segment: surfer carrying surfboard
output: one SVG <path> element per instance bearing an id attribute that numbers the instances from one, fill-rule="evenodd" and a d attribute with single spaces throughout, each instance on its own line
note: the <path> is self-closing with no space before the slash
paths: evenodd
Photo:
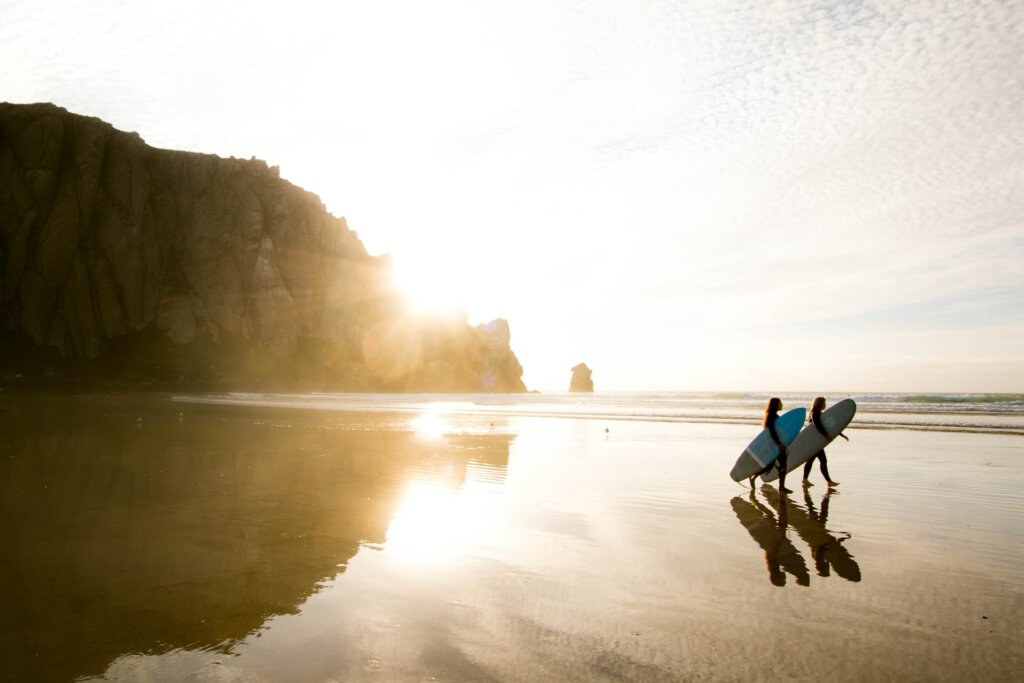
<path id="1" fill-rule="evenodd" d="M 828 471 L 826 454 L 823 448 L 805 462 L 803 473 L 803 487 L 814 485 L 808 480 L 811 472 L 813 463 L 817 458 L 819 462 L 820 470 L 830 489 L 840 483 L 831 479 Z M 825 408 L 826 402 L 825 397 L 819 396 L 814 399 L 808 420 L 814 427 L 828 442 L 834 438 L 829 435 L 822 421 L 822 412 Z M 849 441 L 848 437 L 840 432 L 837 436 Z"/>
<path id="2" fill-rule="evenodd" d="M 785 478 L 787 471 L 787 463 L 788 451 L 776 429 L 776 421 L 779 417 L 778 413 L 783 405 L 781 399 L 777 397 L 772 397 L 766 406 L 763 424 L 778 449 L 778 456 L 776 460 L 768 465 L 762 470 L 750 478 L 750 487 L 754 489 L 754 479 L 759 475 L 769 471 L 773 467 L 777 468 L 779 475 L 779 491 L 785 493 L 792 492 L 785 487 Z"/>

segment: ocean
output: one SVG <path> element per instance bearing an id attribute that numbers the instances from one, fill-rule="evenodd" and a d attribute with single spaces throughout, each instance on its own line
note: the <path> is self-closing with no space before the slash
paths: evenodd
<path id="1" fill-rule="evenodd" d="M 758 424 L 770 394 L 759 393 L 655 392 L 601 392 L 590 394 L 566 393 L 496 394 L 371 394 L 317 393 L 301 394 L 221 393 L 174 396 L 179 402 L 365 412 L 428 412 L 454 415 L 559 417 L 664 422 L 694 422 Z M 859 428 L 934 430 L 1024 435 L 1024 394 L 982 394 L 830 393 L 825 396 L 829 406 L 844 398 L 855 399 L 858 409 L 852 427 Z M 781 393 L 784 410 L 801 406 L 810 407 L 813 394 Z"/>

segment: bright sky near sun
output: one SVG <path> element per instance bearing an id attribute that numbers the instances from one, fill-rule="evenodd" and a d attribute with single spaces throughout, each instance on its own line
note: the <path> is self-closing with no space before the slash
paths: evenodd
<path id="1" fill-rule="evenodd" d="M 530 389 L 565 390 L 573 364 L 589 363 L 597 389 L 1022 392 L 1024 379 L 1024 3 L 995 1 L 813 2 L 484 0 L 409 2 L 16 1 L 0 0 L 0 101 L 48 101 L 137 133 L 154 146 L 264 159 L 348 220 L 372 253 L 392 253 L 399 278 L 430 305 L 463 305 L 474 323 L 505 316 Z"/>

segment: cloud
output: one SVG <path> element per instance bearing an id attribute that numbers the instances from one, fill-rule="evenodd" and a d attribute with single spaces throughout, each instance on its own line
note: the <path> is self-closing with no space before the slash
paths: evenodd
<path id="1" fill-rule="evenodd" d="M 584 326 L 572 343 L 628 348 L 634 330 L 684 338 L 697 320 L 708 338 L 767 323 L 794 327 L 820 318 L 815 296 L 848 317 L 869 316 L 881 327 L 889 310 L 924 316 L 930 301 L 967 301 L 976 292 L 1024 286 L 1024 104 L 1024 53 L 1020 49 L 1024 10 L 1013 3 L 948 3 L 926 0 L 887 4 L 791 1 L 740 4 L 657 2 L 387 4 L 252 3 L 241 13 L 207 3 L 81 4 L 5 2 L 0 7 L 0 61 L 20 67 L 4 72 L 3 97 L 17 101 L 48 100 L 107 119 L 161 146 L 266 158 L 349 220 L 373 250 L 394 252 L 397 261 L 448 258 L 448 268 L 475 285 L 478 318 L 509 315 L 528 352 L 525 367 L 563 367 L 562 359 L 546 357 L 559 311 L 573 310 Z M 978 322 L 968 316 L 956 321 L 968 334 Z M 500 245 L 502 258 L 481 258 Z M 667 384 L 687 378 L 660 373 Z M 614 321 L 630 319 L 629 335 Z"/>

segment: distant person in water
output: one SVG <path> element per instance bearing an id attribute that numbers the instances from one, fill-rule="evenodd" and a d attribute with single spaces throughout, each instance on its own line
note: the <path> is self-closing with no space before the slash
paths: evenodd
<path id="1" fill-rule="evenodd" d="M 769 471 L 773 466 L 779 470 L 779 491 L 785 493 L 792 492 L 785 487 L 785 479 L 787 471 L 788 457 L 788 451 L 776 429 L 776 421 L 783 404 L 780 398 L 772 397 L 766 407 L 763 424 L 764 428 L 768 429 L 770 435 L 778 449 L 778 456 L 775 462 L 769 465 L 763 470 L 752 476 L 748 482 L 753 490 L 756 477 Z"/>
<path id="2" fill-rule="evenodd" d="M 803 487 L 814 485 L 808 480 L 814 461 L 818 459 L 821 472 L 830 488 L 837 486 L 840 482 L 833 481 L 828 471 L 826 454 L 824 448 L 806 461 L 803 471 Z M 809 421 L 821 435 L 827 439 L 830 438 L 823 423 L 821 416 L 826 404 L 825 397 L 818 396 L 814 399 L 810 413 Z M 839 436 L 849 442 L 849 438 L 840 432 Z"/>

